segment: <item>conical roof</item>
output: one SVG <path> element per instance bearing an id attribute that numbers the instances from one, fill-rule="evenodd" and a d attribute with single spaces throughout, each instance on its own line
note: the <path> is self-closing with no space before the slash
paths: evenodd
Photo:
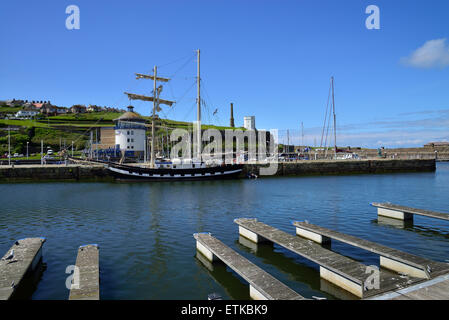
<path id="1" fill-rule="evenodd" d="M 145 119 L 144 119 L 137 113 L 133 111 L 134 106 L 128 106 L 128 111 L 123 114 L 118 118 L 113 121 L 128 121 L 141 122 L 145 122 Z"/>

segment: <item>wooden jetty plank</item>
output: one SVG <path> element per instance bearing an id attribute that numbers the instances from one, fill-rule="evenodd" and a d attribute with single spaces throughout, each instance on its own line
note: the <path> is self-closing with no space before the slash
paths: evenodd
<path id="1" fill-rule="evenodd" d="M 16 241 L 14 245 L 7 252 L 0 261 L 0 300 L 7 300 L 11 298 L 25 276 L 30 272 L 34 272 L 42 256 L 42 249 L 43 243 L 47 240 L 44 238 L 28 238 Z"/>
<path id="2" fill-rule="evenodd" d="M 315 240 L 320 236 L 329 239 L 334 239 L 359 248 L 381 255 L 380 264 L 382 267 L 402 273 L 408 274 L 415 277 L 429 279 L 434 278 L 443 274 L 449 273 L 449 265 L 431 260 L 408 253 L 349 235 L 311 224 L 304 222 L 295 221 L 293 224 L 297 229 L 297 235 L 319 242 Z M 303 233 L 304 229 L 307 233 Z"/>
<path id="3" fill-rule="evenodd" d="M 403 220 L 412 219 L 414 215 L 419 215 L 449 221 L 449 214 L 427 210 L 403 206 L 389 203 L 371 203 L 371 205 L 378 208 L 378 214 L 384 216 Z"/>
<path id="4" fill-rule="evenodd" d="M 193 235 L 197 242 L 197 249 L 211 262 L 218 259 L 223 262 L 250 284 L 250 297 L 256 300 L 305 300 L 303 297 L 275 278 L 242 256 L 208 233 L 198 233 Z"/>
<path id="5" fill-rule="evenodd" d="M 253 233 L 267 240 L 277 244 L 319 265 L 320 267 L 320 275 L 323 279 L 327 280 L 361 298 L 367 297 L 408 285 L 423 280 L 413 277 L 399 277 L 394 273 L 382 270 L 379 275 L 379 288 L 373 288 L 366 285 L 370 279 L 371 273 L 369 267 L 354 260 L 331 251 L 324 248 L 320 245 L 310 240 L 302 239 L 296 236 L 288 234 L 282 231 L 257 221 L 257 219 L 235 219 L 235 223 L 239 225 L 240 232 L 242 229 L 246 230 L 246 234 Z"/>
<path id="6" fill-rule="evenodd" d="M 88 245 L 86 246 L 81 246 L 78 251 L 76 262 L 76 266 L 70 292 L 69 300 L 100 300 L 99 275 L 99 249 L 98 245 Z M 77 287 L 76 282 L 77 276 L 79 280 Z"/>

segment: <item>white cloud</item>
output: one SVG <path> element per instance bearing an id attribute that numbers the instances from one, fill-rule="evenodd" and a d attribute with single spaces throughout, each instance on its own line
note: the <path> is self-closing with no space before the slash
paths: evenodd
<path id="1" fill-rule="evenodd" d="M 423 68 L 431 68 L 438 67 L 443 68 L 449 66 L 449 45 L 446 44 L 446 39 L 445 38 L 432 40 L 427 41 L 424 45 L 417 49 L 408 56 L 401 59 L 401 62 L 407 65 L 412 67 Z"/>

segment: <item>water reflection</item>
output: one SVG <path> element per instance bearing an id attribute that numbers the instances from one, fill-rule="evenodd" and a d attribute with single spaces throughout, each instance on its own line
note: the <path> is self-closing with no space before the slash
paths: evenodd
<path id="1" fill-rule="evenodd" d="M 29 272 L 21 281 L 20 285 L 12 295 L 11 300 L 31 300 L 33 294 L 37 288 L 40 280 L 41 280 L 44 273 L 48 266 L 43 262 L 42 256 L 41 258 L 36 266 L 35 270 L 33 272 Z"/>
<path id="2" fill-rule="evenodd" d="M 217 261 L 212 264 L 206 257 L 199 252 L 197 252 L 195 256 L 197 260 L 203 267 L 207 271 L 209 276 L 215 280 L 223 289 L 228 297 L 238 300 L 250 300 L 249 291 L 249 286 L 243 279 L 230 269 L 226 265 L 220 261 Z"/>
<path id="3" fill-rule="evenodd" d="M 416 222 L 402 220 L 379 216 L 377 220 L 372 220 L 372 223 L 380 226 L 392 228 L 401 229 L 423 235 L 424 236 L 433 238 L 434 237 L 440 237 L 445 239 L 449 239 L 449 229 L 446 230 L 435 227 L 429 227 L 417 224 Z"/>
<path id="4" fill-rule="evenodd" d="M 241 236 L 236 243 L 241 250 L 252 254 L 257 257 L 261 264 L 267 265 L 273 267 L 284 275 L 284 281 L 280 280 L 288 285 L 287 280 L 289 284 L 295 283 L 295 287 L 301 288 L 295 291 L 304 296 L 312 296 L 310 295 L 324 296 L 320 291 L 320 280 L 319 271 L 316 265 L 294 254 L 290 255 L 289 253 L 277 251 L 273 244 L 265 243 L 257 244 Z M 326 298 L 333 299 L 333 295 L 325 295 Z M 308 290 L 303 290 L 305 286 Z"/>
<path id="5" fill-rule="evenodd" d="M 412 228 L 414 223 L 413 220 L 403 220 L 386 217 L 382 216 L 378 216 L 377 220 L 373 220 L 373 223 L 376 223 L 381 226 L 393 227 L 403 229 L 408 228 Z"/>

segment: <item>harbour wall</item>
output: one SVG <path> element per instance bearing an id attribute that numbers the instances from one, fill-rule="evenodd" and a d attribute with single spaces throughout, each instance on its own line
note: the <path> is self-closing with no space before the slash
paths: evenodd
<path id="1" fill-rule="evenodd" d="M 321 160 L 309 161 L 287 162 L 282 162 L 278 163 L 278 167 L 274 176 L 299 176 L 322 175 L 336 175 L 359 174 L 396 173 L 394 172 L 431 172 L 436 170 L 436 163 L 435 159 L 414 159 L 410 160 L 398 159 L 374 159 L 372 160 Z M 253 173 L 259 175 L 261 167 L 267 167 L 267 165 L 259 164 L 245 164 L 243 175 L 245 176 L 249 173 Z"/>
<path id="2" fill-rule="evenodd" d="M 103 165 L 80 165 L 45 165 L 43 166 L 39 165 L 17 166 L 12 167 L 10 166 L 0 166 L 0 182 L 30 181 L 41 180 L 112 180 L 107 171 Z"/>
<path id="3" fill-rule="evenodd" d="M 282 162 L 278 163 L 275 172 L 272 176 L 302 176 L 325 175 L 369 174 L 403 172 L 431 172 L 436 170 L 436 159 L 424 160 L 415 159 L 411 160 L 394 159 L 396 160 L 384 159 L 377 159 L 375 160 L 321 160 L 290 162 Z M 96 181 L 113 180 L 107 169 L 103 165 L 93 164 L 71 164 L 69 165 L 49 165 L 5 166 L 0 166 L 0 182 L 30 181 L 37 180 L 92 180 Z M 265 164 L 245 164 L 241 177 L 246 177 L 248 173 L 254 173 L 260 177 L 260 168 L 268 166 Z"/>

